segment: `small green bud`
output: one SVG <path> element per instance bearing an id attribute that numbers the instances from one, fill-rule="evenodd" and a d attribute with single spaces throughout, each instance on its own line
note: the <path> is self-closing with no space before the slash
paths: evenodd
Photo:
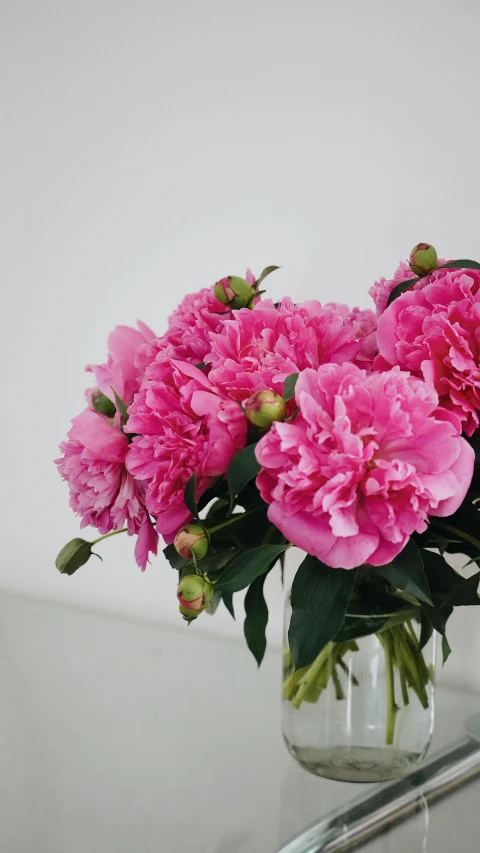
<path id="1" fill-rule="evenodd" d="M 104 394 L 99 389 L 91 395 L 91 403 L 94 410 L 99 413 L 109 418 L 114 418 L 116 413 L 116 408 L 112 401 Z"/>
<path id="2" fill-rule="evenodd" d="M 255 292 L 253 288 L 245 279 L 235 276 L 228 276 L 218 281 L 213 288 L 213 292 L 218 301 L 229 308 L 238 309 L 245 307 L 252 307 L 255 296 Z"/>
<path id="3" fill-rule="evenodd" d="M 177 596 L 179 603 L 179 610 L 185 620 L 190 621 L 198 617 L 205 609 L 213 598 L 213 586 L 203 577 L 199 575 L 188 575 L 181 580 L 177 588 Z"/>
<path id="4" fill-rule="evenodd" d="M 194 555 L 197 560 L 201 560 L 205 556 L 208 551 L 209 545 L 208 537 L 202 526 L 197 523 L 191 523 L 180 530 L 175 537 L 174 542 L 175 549 L 179 555 L 185 559 L 191 559 Z"/>
<path id="5" fill-rule="evenodd" d="M 264 390 L 253 393 L 245 402 L 244 406 L 247 418 L 256 426 L 262 429 L 268 429 L 276 421 L 282 421 L 286 415 L 286 407 L 284 399 L 278 394 L 270 390 Z"/>
<path id="6" fill-rule="evenodd" d="M 409 260 L 411 269 L 414 274 L 420 277 L 427 275 L 437 268 L 437 253 L 434 247 L 427 243 L 419 243 L 411 251 Z"/>

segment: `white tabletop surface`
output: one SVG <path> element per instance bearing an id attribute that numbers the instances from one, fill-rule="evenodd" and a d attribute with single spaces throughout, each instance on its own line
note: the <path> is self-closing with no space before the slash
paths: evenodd
<path id="1" fill-rule="evenodd" d="M 259 673 L 246 647 L 230 640 L 206 638 L 182 623 L 176 630 L 4 594 L 0 596 L 0 851 L 10 853 L 273 853 L 295 833 L 333 808 L 358 795 L 360 788 L 316 778 L 297 766 L 284 747 L 279 728 L 279 652 L 268 652 Z M 479 696 L 449 690 L 441 674 L 435 739 L 437 748 L 461 736 L 463 720 L 480 706 Z M 425 846 L 425 820 L 416 819 L 402 835 L 412 853 L 442 853 L 452 846 Z M 397 837 L 378 842 L 375 851 L 393 853 L 403 849 Z M 469 827 L 462 818 L 462 836 L 468 840 Z"/>

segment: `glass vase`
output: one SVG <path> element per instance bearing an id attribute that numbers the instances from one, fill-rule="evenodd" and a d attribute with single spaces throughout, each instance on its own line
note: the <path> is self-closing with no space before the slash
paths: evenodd
<path id="1" fill-rule="evenodd" d="M 402 775 L 425 756 L 432 738 L 434 723 L 434 684 L 436 649 L 436 634 L 432 636 L 424 647 L 420 647 L 420 624 L 417 617 L 418 610 L 409 608 L 397 610 L 392 614 L 375 615 L 347 614 L 339 642 L 331 642 L 324 648 L 310 666 L 296 671 L 288 646 L 288 633 L 291 611 L 288 595 L 286 610 L 282 705 L 282 730 L 288 750 L 305 769 L 319 776 L 350 782 L 375 782 L 393 779 Z M 376 633 L 368 632 L 380 625 Z"/>

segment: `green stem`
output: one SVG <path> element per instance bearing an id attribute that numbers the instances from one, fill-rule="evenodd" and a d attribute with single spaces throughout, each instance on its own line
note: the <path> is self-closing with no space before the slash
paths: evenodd
<path id="1" fill-rule="evenodd" d="M 395 693 L 394 672 L 391 636 L 387 634 L 383 637 L 382 642 L 385 651 L 386 667 L 387 699 L 387 717 L 386 740 L 386 745 L 393 745 L 394 741 L 395 725 L 396 716 L 399 710 L 395 700 Z"/>
<path id="2" fill-rule="evenodd" d="M 117 535 L 121 533 L 127 532 L 127 528 L 122 528 L 122 529 L 109 532 L 109 533 L 102 536 L 98 538 L 92 542 L 91 543 L 92 546 L 95 545 L 104 540 Z"/>
<path id="3" fill-rule="evenodd" d="M 339 701 L 345 699 L 345 695 L 339 678 L 337 668 L 334 664 L 332 671 L 332 677 L 335 688 L 336 698 Z"/>
<path id="4" fill-rule="evenodd" d="M 359 687 L 359 682 L 353 673 L 352 674 L 342 658 L 338 659 L 338 664 L 345 673 L 354 686 Z"/>
<path id="5" fill-rule="evenodd" d="M 299 684 L 293 704 L 293 705 L 297 710 L 300 706 L 304 697 L 308 690 L 314 683 L 316 679 L 320 674 L 324 666 L 329 660 L 334 646 L 334 642 L 329 642 L 322 650 L 309 668 Z"/>
<path id="6" fill-rule="evenodd" d="M 398 629 L 393 629 L 392 633 L 394 648 L 395 659 L 399 673 L 403 704 L 407 706 L 409 703 L 408 687 L 405 663 L 403 653 L 403 649 L 400 636 L 402 632 L 402 626 L 399 626 Z"/>
<path id="7" fill-rule="evenodd" d="M 243 513 L 238 513 L 234 516 L 228 520 L 211 528 L 207 528 L 208 534 L 214 533 L 220 530 L 229 525 L 237 522 L 241 520 L 255 512 L 257 510 L 249 510 Z"/>

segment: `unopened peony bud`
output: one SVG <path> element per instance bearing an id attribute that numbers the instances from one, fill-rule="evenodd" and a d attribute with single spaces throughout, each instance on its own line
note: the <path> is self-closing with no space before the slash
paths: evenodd
<path id="1" fill-rule="evenodd" d="M 185 559 L 192 559 L 193 556 L 200 561 L 207 553 L 209 546 L 208 536 L 200 524 L 192 523 L 181 529 L 176 535 L 174 541 L 174 547 L 178 554 Z"/>
<path id="2" fill-rule="evenodd" d="M 115 406 L 109 398 L 98 389 L 91 394 L 91 405 L 95 411 L 110 418 L 114 417 L 116 413 L 116 409 Z"/>
<path id="3" fill-rule="evenodd" d="M 218 281 L 213 288 L 213 292 L 218 301 L 224 305 L 234 309 L 238 309 L 251 306 L 255 297 L 255 292 L 253 288 L 245 279 L 235 276 L 228 276 Z"/>
<path id="4" fill-rule="evenodd" d="M 199 575 L 188 575 L 181 580 L 177 588 L 177 596 L 179 603 L 179 610 L 185 620 L 190 621 L 198 617 L 203 612 L 210 602 L 213 596 L 213 586 L 206 579 Z"/>
<path id="5" fill-rule="evenodd" d="M 252 424 L 262 429 L 267 429 L 276 421 L 282 421 L 286 415 L 286 408 L 284 399 L 278 394 L 270 390 L 264 390 L 253 393 L 244 404 L 246 415 Z"/>
<path id="6" fill-rule="evenodd" d="M 427 243 L 418 243 L 412 250 L 410 254 L 410 266 L 415 275 L 422 277 L 432 272 L 437 266 L 437 253 L 434 247 Z"/>

